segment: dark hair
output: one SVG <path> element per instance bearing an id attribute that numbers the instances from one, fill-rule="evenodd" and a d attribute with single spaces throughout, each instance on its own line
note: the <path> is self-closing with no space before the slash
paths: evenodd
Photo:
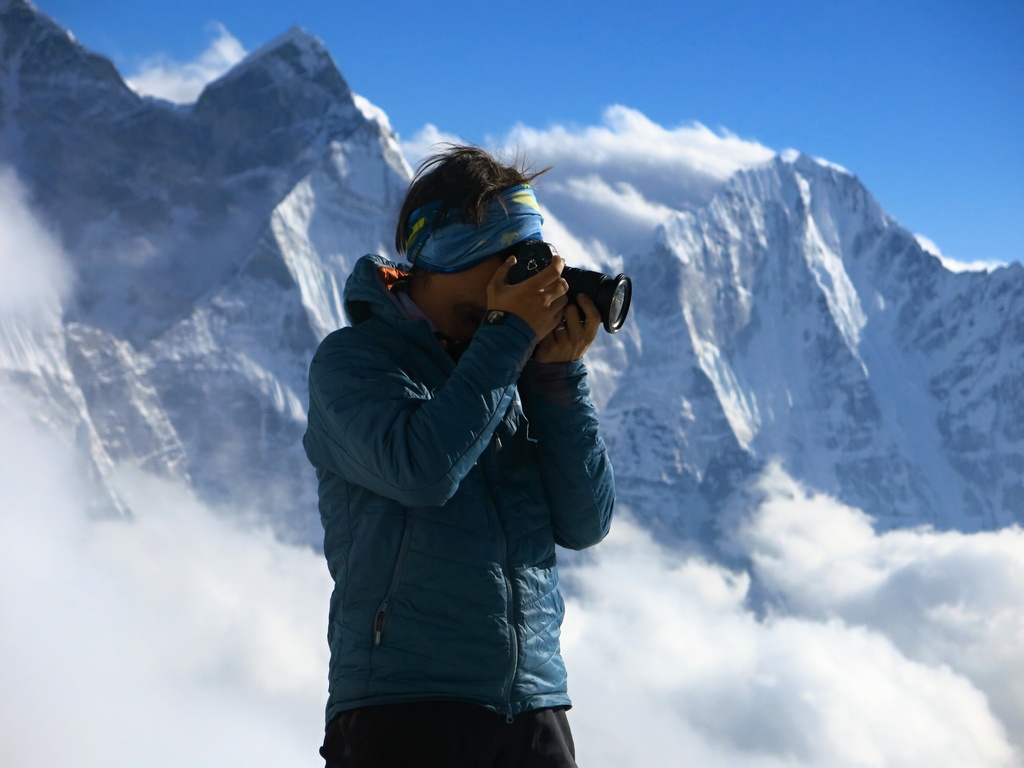
<path id="1" fill-rule="evenodd" d="M 523 167 L 519 159 L 507 166 L 481 148 L 466 145 L 446 144 L 442 150 L 428 157 L 420 166 L 407 192 L 399 213 L 396 229 L 395 243 L 398 254 L 405 253 L 409 232 L 409 218 L 412 213 L 425 205 L 439 200 L 444 201 L 440 216 L 452 209 L 459 209 L 463 222 L 474 224 L 482 222 L 489 202 L 500 192 L 520 184 L 528 184 L 549 169 L 533 172 Z"/>

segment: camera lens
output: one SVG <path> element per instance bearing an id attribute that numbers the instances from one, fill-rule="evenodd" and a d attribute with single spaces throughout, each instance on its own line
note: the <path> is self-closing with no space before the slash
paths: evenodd
<path id="1" fill-rule="evenodd" d="M 620 274 L 616 279 L 606 315 L 605 324 L 607 332 L 613 333 L 620 329 L 626 318 L 631 298 L 631 283 L 628 277 Z"/>
<path id="2" fill-rule="evenodd" d="M 621 328 L 627 316 L 631 299 L 631 279 L 623 273 L 613 278 L 602 273 L 570 267 L 563 267 L 562 276 L 569 285 L 569 298 L 574 301 L 576 296 L 581 293 L 586 295 L 593 300 L 599 311 L 605 330 L 609 333 L 615 333 Z"/>
<path id="3" fill-rule="evenodd" d="M 615 333 L 622 327 L 628 314 L 631 298 L 631 279 L 623 273 L 614 278 L 599 272 L 564 266 L 561 275 L 569 285 L 568 297 L 573 303 L 581 292 L 593 300 L 600 314 L 603 326 L 608 333 Z M 509 271 L 507 280 L 509 284 L 519 283 L 549 264 L 556 250 L 549 244 L 539 240 L 526 240 L 517 244 L 507 251 L 516 255 L 517 262 Z"/>

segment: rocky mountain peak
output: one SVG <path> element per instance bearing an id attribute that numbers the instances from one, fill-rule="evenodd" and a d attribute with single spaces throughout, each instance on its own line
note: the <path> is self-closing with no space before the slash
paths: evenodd
<path id="1" fill-rule="evenodd" d="M 14 167 L 43 215 L 59 230 L 76 272 L 74 297 L 66 309 L 70 318 L 110 330 L 141 345 L 189 313 L 192 303 L 231 277 L 245 260 L 273 210 L 301 179 L 329 158 L 335 147 L 358 135 L 360 144 L 388 147 L 388 131 L 364 115 L 330 55 L 317 39 L 296 27 L 256 51 L 206 88 L 195 104 L 182 108 L 134 93 L 109 61 L 82 48 L 67 31 L 24 1 L 12 0 L 0 20 L 4 34 L 2 67 L 10 74 L 0 80 L 0 160 Z"/>
<path id="2" fill-rule="evenodd" d="M 52 119 L 73 125 L 83 119 L 93 123 L 119 112 L 136 108 L 141 99 L 127 87 L 111 61 L 82 47 L 68 31 L 24 0 L 7 0 L 0 8 L 0 71 L 10 75 L 0 81 L 0 123 L 7 123 L 32 115 L 45 106 Z"/>
<path id="3" fill-rule="evenodd" d="M 226 152 L 218 163 L 224 173 L 232 173 L 266 164 L 280 163 L 283 157 L 300 153 L 311 144 L 323 146 L 323 139 L 351 132 L 362 116 L 355 105 L 351 90 L 327 51 L 317 39 L 296 27 L 254 52 L 223 76 L 206 87 L 193 108 L 194 116 L 210 129 L 216 143 Z"/>
<path id="4" fill-rule="evenodd" d="M 302 80 L 315 80 L 325 73 L 329 78 L 323 85 L 337 87 L 336 95 L 342 96 L 348 93 L 349 89 L 331 56 L 320 40 L 300 27 L 294 26 L 287 31 L 249 54 L 226 74 L 214 82 L 213 86 L 218 87 L 245 76 L 253 70 L 262 70 L 273 77 L 279 87 L 286 87 L 291 83 Z"/>

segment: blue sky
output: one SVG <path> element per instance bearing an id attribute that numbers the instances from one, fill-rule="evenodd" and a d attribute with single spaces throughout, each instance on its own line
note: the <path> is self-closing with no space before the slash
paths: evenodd
<path id="1" fill-rule="evenodd" d="M 857 174 L 884 207 L 907 228 L 934 241 L 945 255 L 965 262 L 1024 260 L 1020 230 L 1024 217 L 1024 3 L 1019 0 L 968 0 L 824 2 L 731 0 L 678 3 L 637 0 L 627 3 L 374 2 L 181 0 L 172 3 L 155 0 L 38 0 L 37 6 L 72 31 L 84 45 L 111 58 L 125 76 L 138 72 L 147 62 L 182 63 L 197 59 L 224 31 L 250 51 L 298 24 L 324 41 L 353 90 L 383 109 L 404 141 L 428 124 L 479 144 L 504 135 L 519 123 L 540 130 L 562 125 L 577 130 L 600 124 L 608 106 L 625 105 L 668 129 L 698 123 L 780 151 L 790 147 L 834 162 Z"/>

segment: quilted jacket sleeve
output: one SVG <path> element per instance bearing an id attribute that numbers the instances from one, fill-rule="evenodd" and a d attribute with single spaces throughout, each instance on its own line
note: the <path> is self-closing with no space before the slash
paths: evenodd
<path id="1" fill-rule="evenodd" d="M 432 378 L 423 371 L 429 360 L 422 349 L 392 349 L 354 328 L 336 332 L 323 341 L 311 364 L 309 380 L 310 410 L 304 445 L 312 464 L 407 506 L 439 506 L 451 498 L 486 446 L 515 394 L 516 382 L 534 346 L 532 329 L 516 317 L 503 325 L 483 326 L 446 380 L 430 362 L 440 386 L 432 392 L 424 382 Z"/>
<path id="2" fill-rule="evenodd" d="M 589 395 L 585 366 L 581 360 L 576 362 L 542 365 L 531 362 L 526 368 L 521 386 L 524 407 L 531 424 L 531 433 L 537 440 L 545 494 L 551 507 L 556 543 L 570 549 L 582 549 L 600 542 L 609 532 L 615 498 L 613 473 L 604 442 L 599 434 L 596 412 Z"/>

